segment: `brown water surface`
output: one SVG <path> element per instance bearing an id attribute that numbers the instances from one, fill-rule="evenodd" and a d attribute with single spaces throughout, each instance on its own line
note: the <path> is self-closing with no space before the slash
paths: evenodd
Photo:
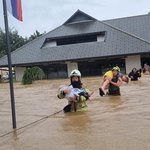
<path id="1" fill-rule="evenodd" d="M 15 101 L 16 111 L 17 130 L 13 131 L 12 126 L 11 106 L 10 99 L 9 84 L 7 83 L 0 84 L 0 150 L 73 150 L 150 150 L 150 75 L 144 75 L 136 82 L 129 82 L 129 84 L 124 83 L 121 87 L 121 96 L 110 96 L 100 97 L 97 90 L 102 83 L 102 77 L 97 77 L 83 78 L 82 82 L 86 84 L 89 88 L 95 92 L 93 96 L 94 100 L 86 101 L 89 109 L 87 112 L 69 113 L 64 114 L 62 111 L 55 114 L 53 113 L 60 111 L 67 103 L 67 99 L 59 99 L 56 97 L 57 91 L 59 85 L 69 84 L 69 79 L 47 80 L 37 81 L 31 85 L 21 85 L 20 82 L 14 84 Z"/>

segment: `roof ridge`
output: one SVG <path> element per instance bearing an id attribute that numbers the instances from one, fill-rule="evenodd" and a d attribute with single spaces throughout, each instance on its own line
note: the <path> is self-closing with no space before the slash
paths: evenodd
<path id="1" fill-rule="evenodd" d="M 92 21 L 98 20 L 93 17 L 82 11 L 78 9 L 70 18 L 66 20 L 63 24 L 64 25 L 68 24 L 70 20 L 76 16 L 76 15 L 80 13 L 81 14 L 84 16 L 86 16 L 86 17 L 91 19 L 89 20 L 94 20 Z"/>
<path id="2" fill-rule="evenodd" d="M 131 18 L 133 18 L 137 17 L 135 18 L 145 16 L 150 16 L 149 14 L 142 14 L 144 15 L 132 16 L 131 16 L 119 18 L 111 19 L 103 20 L 101 20 L 105 22 L 106 21 L 118 20 Z"/>

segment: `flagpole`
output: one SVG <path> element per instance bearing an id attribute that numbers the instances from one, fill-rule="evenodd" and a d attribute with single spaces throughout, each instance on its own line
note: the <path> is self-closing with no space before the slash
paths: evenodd
<path id="1" fill-rule="evenodd" d="M 8 65 L 9 69 L 9 78 L 10 88 L 11 104 L 12 115 L 13 129 L 16 128 L 16 121 L 15 106 L 14 93 L 13 82 L 12 69 L 11 56 L 10 52 L 11 52 L 10 48 L 11 50 L 10 46 L 9 31 L 8 24 L 7 11 L 6 0 L 3 0 L 3 8 L 4 14 L 5 30 L 6 34 L 7 50 Z"/>

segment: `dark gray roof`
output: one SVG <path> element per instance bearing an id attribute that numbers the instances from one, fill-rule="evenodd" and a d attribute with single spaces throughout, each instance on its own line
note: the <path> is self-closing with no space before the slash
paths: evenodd
<path id="1" fill-rule="evenodd" d="M 106 20 L 102 22 L 104 22 L 114 26 L 115 27 L 127 32 L 131 34 L 136 35 L 136 36 L 144 39 L 148 41 L 150 41 L 150 14 L 146 14 L 148 15 L 144 15 L 129 17 L 116 19 L 110 20 Z"/>
<path id="2" fill-rule="evenodd" d="M 119 56 L 135 54 L 146 53 L 150 52 L 150 44 L 147 40 L 150 35 L 150 33 L 145 31 L 144 26 L 142 27 L 143 22 L 148 22 L 147 20 L 149 16 L 142 16 L 145 18 L 139 17 L 142 19 L 136 19 L 136 21 L 129 21 L 131 29 L 129 30 L 129 25 L 126 27 L 125 23 L 128 22 L 121 19 L 120 24 L 124 24 L 119 26 L 119 19 L 114 21 L 113 20 L 103 21 L 103 22 L 95 20 L 91 21 L 87 21 L 69 24 L 65 24 L 46 34 L 29 43 L 18 49 L 11 54 L 12 62 L 13 65 L 38 63 L 63 61 L 90 58 L 95 57 L 93 58 L 98 58 L 114 56 Z M 106 30 L 106 38 L 105 42 L 98 42 L 84 43 L 67 45 L 52 47 L 45 48 L 41 48 L 46 38 L 54 38 L 67 36 L 71 36 L 92 33 L 102 32 Z M 0 66 L 5 66 L 7 63 L 8 65 L 6 56 L 0 59 Z M 138 32 L 137 33 L 140 29 L 144 31 L 141 37 Z M 144 34 L 149 34 L 149 35 L 144 36 Z M 73 17 L 77 17 L 74 14 Z M 138 29 L 135 29 L 137 25 Z M 79 13 L 82 15 L 84 13 Z M 132 19 L 128 17 L 129 20 Z M 137 34 L 134 33 L 135 30 Z M 145 28 L 148 30 L 148 27 Z M 128 30 L 125 30 L 127 27 Z M 141 24 L 139 28 L 139 24 Z"/>

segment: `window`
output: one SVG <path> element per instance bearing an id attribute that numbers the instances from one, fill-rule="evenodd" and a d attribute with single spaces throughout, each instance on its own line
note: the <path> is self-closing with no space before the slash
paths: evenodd
<path id="1" fill-rule="evenodd" d="M 106 32 L 104 30 L 103 32 L 93 33 L 88 34 L 76 35 L 72 36 L 68 36 L 53 38 L 47 38 L 44 43 L 42 47 L 51 47 L 64 45 L 77 44 L 81 43 L 96 42 L 104 42 L 105 40 L 105 36 Z"/>

